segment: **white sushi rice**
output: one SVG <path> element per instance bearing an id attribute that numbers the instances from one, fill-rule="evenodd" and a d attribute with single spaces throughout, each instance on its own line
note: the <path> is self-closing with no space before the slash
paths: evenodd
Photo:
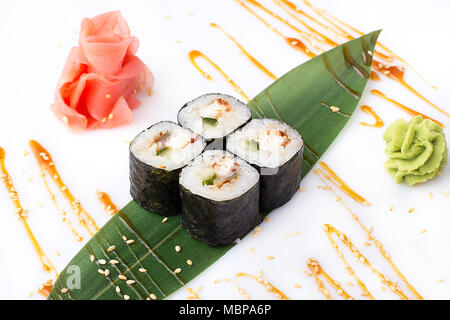
<path id="1" fill-rule="evenodd" d="M 197 157 L 186 166 L 181 172 L 179 181 L 182 186 L 194 194 L 200 195 L 205 198 L 217 201 L 224 201 L 234 199 L 242 195 L 254 186 L 259 181 L 259 175 L 257 170 L 243 160 L 235 156 L 228 152 L 220 150 L 210 150 Z M 204 180 L 213 174 L 217 175 L 212 185 L 203 185 Z"/>
<path id="2" fill-rule="evenodd" d="M 190 161 L 201 153 L 207 144 L 202 137 L 188 129 L 184 128 L 173 122 L 164 121 L 156 124 L 139 134 L 130 144 L 130 150 L 134 156 L 143 162 L 154 167 L 171 171 L 183 167 Z M 168 151 L 160 155 L 156 153 L 164 148 Z M 160 137 L 165 134 L 164 138 Z"/>
<path id="3" fill-rule="evenodd" d="M 294 129 L 282 121 L 271 119 L 254 119 L 241 129 L 228 136 L 227 141 L 227 150 L 252 164 L 267 168 L 276 168 L 282 165 L 291 159 L 303 146 L 303 141 L 300 134 Z"/>
<path id="4" fill-rule="evenodd" d="M 188 128 L 197 133 L 202 135 L 206 139 L 212 139 L 224 137 L 247 122 L 251 116 L 251 111 L 244 103 L 233 97 L 221 94 L 206 94 L 194 100 L 181 109 L 178 115 L 178 122 L 184 127 Z M 203 126 L 203 118 L 217 119 L 217 125 L 213 126 Z"/>

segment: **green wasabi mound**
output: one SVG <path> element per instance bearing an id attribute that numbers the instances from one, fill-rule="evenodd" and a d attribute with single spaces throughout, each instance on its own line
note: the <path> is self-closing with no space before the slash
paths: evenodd
<path id="1" fill-rule="evenodd" d="M 396 183 L 404 182 L 410 186 L 425 182 L 431 179 L 441 172 L 447 163 L 447 155 L 448 151 L 444 133 L 441 126 L 431 120 L 422 118 L 422 116 L 416 116 L 408 122 L 403 119 L 395 120 L 386 130 L 382 138 L 386 141 L 386 146 L 385 153 L 389 157 L 384 166 L 395 179 Z"/>

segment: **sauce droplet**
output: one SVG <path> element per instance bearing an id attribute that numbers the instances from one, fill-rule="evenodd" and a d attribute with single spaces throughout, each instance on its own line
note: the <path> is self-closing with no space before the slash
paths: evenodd
<path id="1" fill-rule="evenodd" d="M 97 194 L 98 199 L 101 203 L 103 207 L 104 210 L 110 215 L 114 215 L 120 210 L 112 201 L 110 197 L 107 193 L 98 191 Z"/>
<path id="2" fill-rule="evenodd" d="M 369 124 L 364 122 L 360 122 L 360 124 L 364 126 L 377 127 L 377 128 L 385 126 L 383 121 L 375 112 L 370 106 L 366 105 L 362 105 L 360 108 L 362 111 L 374 117 L 375 121 L 375 123 L 373 124 Z"/>
<path id="3" fill-rule="evenodd" d="M 337 291 L 340 296 L 347 300 L 354 300 L 343 288 L 338 281 L 334 280 L 331 276 L 327 274 L 315 258 L 310 258 L 307 262 L 307 267 L 311 272 L 315 279 L 316 284 L 320 292 L 324 295 L 326 299 L 331 300 L 332 298 L 328 291 L 325 287 L 320 277 L 321 276 Z"/>

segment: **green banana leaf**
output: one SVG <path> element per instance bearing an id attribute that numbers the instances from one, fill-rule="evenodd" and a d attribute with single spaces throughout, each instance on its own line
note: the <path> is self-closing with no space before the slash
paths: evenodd
<path id="1" fill-rule="evenodd" d="M 181 225 L 180 216 L 170 217 L 164 223 L 162 217 L 141 208 L 132 200 L 117 214 L 86 244 L 61 273 L 49 295 L 48 299 L 146 299 L 150 297 L 163 299 L 190 281 L 232 248 L 232 246 L 213 248 L 189 237 Z M 303 137 L 305 146 L 302 175 L 306 175 L 334 140 L 345 125 L 356 108 L 369 76 L 374 48 L 380 31 L 376 31 L 346 43 L 310 60 L 287 73 L 249 102 L 254 117 L 267 117 L 281 119 L 299 131 Z M 178 253 L 175 249 L 176 245 L 182 248 Z"/>

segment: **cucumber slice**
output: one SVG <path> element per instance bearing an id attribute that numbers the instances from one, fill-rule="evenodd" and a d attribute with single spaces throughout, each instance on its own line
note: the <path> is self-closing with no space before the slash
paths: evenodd
<path id="1" fill-rule="evenodd" d="M 218 120 L 214 118 L 210 118 L 204 117 L 203 119 L 202 117 L 202 122 L 203 130 L 208 129 L 208 127 L 214 127 L 218 125 Z"/>
<path id="2" fill-rule="evenodd" d="M 156 152 L 156 156 L 168 156 L 168 152 L 170 149 L 170 147 L 167 147 L 163 148 Z"/>
<path id="3" fill-rule="evenodd" d="M 254 140 L 249 140 L 248 143 L 248 147 L 250 151 L 259 151 L 259 142 Z"/>
<path id="4" fill-rule="evenodd" d="M 216 176 L 215 172 L 214 174 L 202 181 L 202 186 L 207 185 L 213 185 L 213 183 L 216 177 Z"/>

